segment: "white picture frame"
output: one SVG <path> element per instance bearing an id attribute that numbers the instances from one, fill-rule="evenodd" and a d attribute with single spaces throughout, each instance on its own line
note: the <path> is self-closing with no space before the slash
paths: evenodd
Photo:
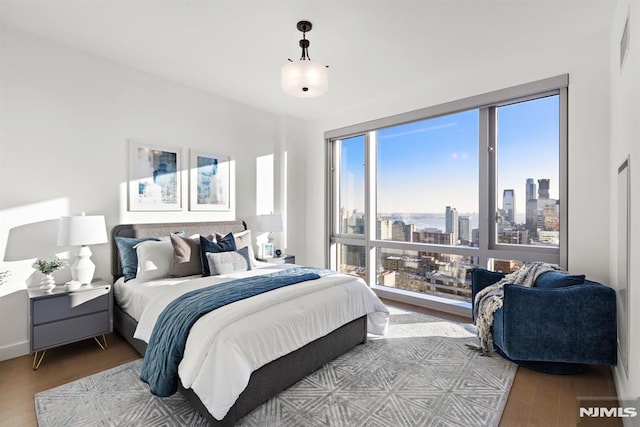
<path id="1" fill-rule="evenodd" d="M 189 183 L 189 210 L 194 211 L 230 211 L 231 207 L 230 157 L 216 154 L 202 152 L 194 150 L 190 150 Z"/>
<path id="2" fill-rule="evenodd" d="M 167 147 L 129 141 L 129 169 L 128 192 L 128 211 L 177 211 L 182 210 L 182 184 L 181 180 L 182 162 L 182 156 L 181 149 L 173 147 Z"/>
<path id="3" fill-rule="evenodd" d="M 274 258 L 274 247 L 273 243 L 263 243 L 261 249 L 262 255 L 261 253 L 261 258 L 267 259 Z"/>

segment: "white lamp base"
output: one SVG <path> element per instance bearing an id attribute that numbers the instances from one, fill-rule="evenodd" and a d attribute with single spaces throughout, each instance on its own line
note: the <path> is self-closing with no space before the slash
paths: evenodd
<path id="1" fill-rule="evenodd" d="M 71 267 L 71 272 L 73 281 L 76 281 L 82 284 L 91 284 L 95 270 L 95 264 L 90 259 L 92 253 L 88 246 L 82 246 L 75 261 Z"/>

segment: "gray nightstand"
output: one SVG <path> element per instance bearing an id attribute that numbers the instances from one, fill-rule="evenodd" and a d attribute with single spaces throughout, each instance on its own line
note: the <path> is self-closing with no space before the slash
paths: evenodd
<path id="1" fill-rule="evenodd" d="M 80 289 L 72 291 L 66 291 L 63 285 L 58 286 L 51 292 L 44 292 L 38 289 L 29 289 L 30 307 L 30 351 L 34 353 L 33 366 L 34 370 L 38 369 L 46 353 L 47 349 L 93 337 L 103 350 L 108 346 L 104 334 L 112 332 L 112 304 L 111 285 L 101 280 L 96 280 L 90 285 L 84 285 Z M 98 340 L 97 336 L 102 336 L 102 342 Z"/>
<path id="2" fill-rule="evenodd" d="M 258 261 L 270 263 L 275 264 L 295 264 L 295 255 L 289 254 L 284 254 L 279 257 L 269 258 L 257 258 Z"/>

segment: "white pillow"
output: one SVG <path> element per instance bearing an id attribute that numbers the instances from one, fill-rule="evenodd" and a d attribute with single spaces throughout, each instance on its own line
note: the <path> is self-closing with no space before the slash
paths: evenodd
<path id="1" fill-rule="evenodd" d="M 148 281 L 168 277 L 171 267 L 173 255 L 173 246 L 170 240 L 153 241 L 149 240 L 140 243 L 135 246 L 138 258 L 138 265 L 136 277 L 139 281 Z"/>

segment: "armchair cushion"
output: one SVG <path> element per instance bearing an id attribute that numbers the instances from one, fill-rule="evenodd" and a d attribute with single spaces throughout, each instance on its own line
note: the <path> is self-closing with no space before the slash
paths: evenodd
<path id="1" fill-rule="evenodd" d="M 534 285 L 535 287 L 548 289 L 553 288 L 557 288 L 576 285 L 583 284 L 585 280 L 585 275 L 572 275 L 565 273 L 552 271 L 541 274 L 537 279 Z"/>

